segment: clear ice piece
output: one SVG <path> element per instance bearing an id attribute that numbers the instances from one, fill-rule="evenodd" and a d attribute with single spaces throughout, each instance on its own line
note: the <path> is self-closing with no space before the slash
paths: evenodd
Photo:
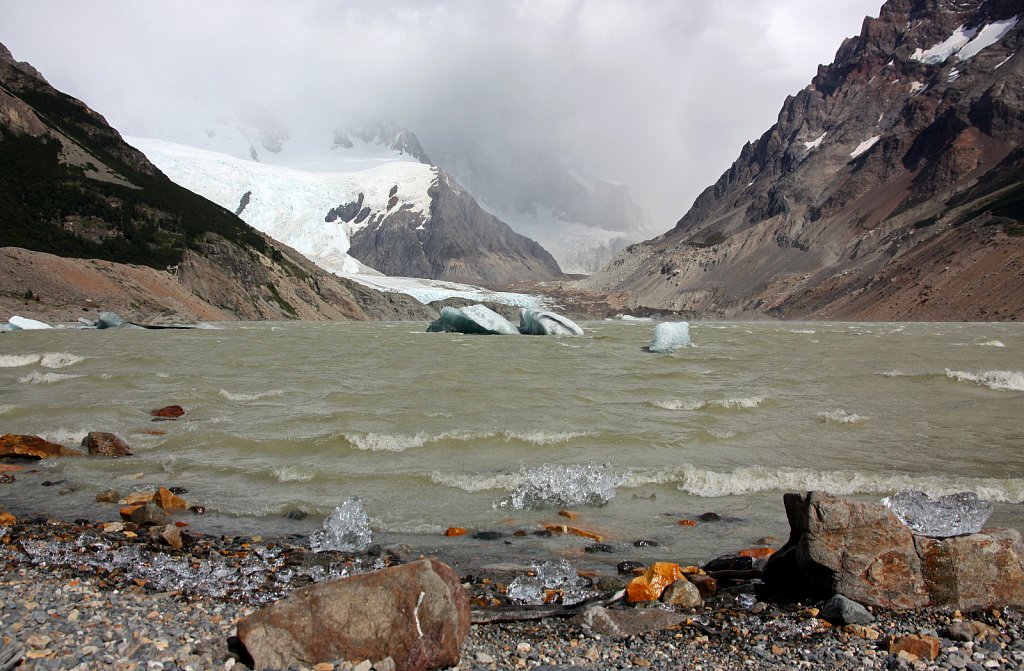
<path id="1" fill-rule="evenodd" d="M 661 322 L 656 325 L 652 340 L 648 347 L 648 351 L 656 353 L 671 353 L 681 347 L 691 347 L 692 343 L 690 338 L 688 322 Z"/>
<path id="2" fill-rule="evenodd" d="M 935 499 L 920 491 L 907 489 L 900 491 L 882 500 L 883 505 L 889 508 L 917 535 L 940 538 L 977 533 L 981 530 L 993 511 L 991 502 L 980 499 L 975 492 L 960 492 Z"/>
<path id="3" fill-rule="evenodd" d="M 509 584 L 507 594 L 510 599 L 525 604 L 538 605 L 544 603 L 545 590 L 558 590 L 561 594 L 561 603 L 569 605 L 577 603 L 585 599 L 591 593 L 585 588 L 586 581 L 578 576 L 576 569 L 564 559 L 560 559 L 533 566 L 536 576 L 519 576 Z"/>
<path id="4" fill-rule="evenodd" d="M 427 332 L 455 332 L 467 334 L 498 335 L 519 335 L 519 329 L 509 321 L 497 313 L 482 305 L 477 304 L 461 308 L 443 307 L 439 317 L 428 325 Z"/>
<path id="5" fill-rule="evenodd" d="M 519 332 L 525 335 L 581 336 L 585 334 L 583 329 L 570 319 L 554 312 L 530 309 L 521 309 Z"/>
<path id="6" fill-rule="evenodd" d="M 310 548 L 316 552 L 333 550 L 350 552 L 363 550 L 371 544 L 372 533 L 369 527 L 369 519 L 358 497 L 352 496 L 335 509 L 331 515 L 324 521 L 322 529 L 313 532 L 309 538 Z"/>
<path id="7" fill-rule="evenodd" d="M 585 505 L 604 505 L 615 496 L 616 488 L 622 481 L 622 476 L 614 472 L 610 465 L 591 462 L 587 464 L 555 465 L 547 464 L 535 469 L 523 470 L 524 482 L 515 488 L 510 495 L 493 503 L 495 508 L 508 508 L 516 510 Z"/>

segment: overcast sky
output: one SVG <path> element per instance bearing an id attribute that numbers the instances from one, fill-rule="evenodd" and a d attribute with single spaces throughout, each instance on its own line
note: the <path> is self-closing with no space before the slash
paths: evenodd
<path id="1" fill-rule="evenodd" d="M 784 98 L 807 85 L 819 63 L 830 63 L 843 38 L 858 34 L 864 15 L 876 16 L 882 0 L 727 0 L 588 0 L 454 1 L 294 1 L 54 2 L 47 0 L 4 0 L 0 5 L 0 39 L 18 59 L 30 62 L 56 87 L 79 98 L 105 116 L 123 134 L 180 140 L 198 135 L 210 120 L 245 109 L 258 109 L 282 119 L 294 135 L 310 128 L 328 129 L 354 118 L 387 117 L 413 129 L 427 146 L 455 136 L 491 152 L 510 145 L 545 146 L 584 175 L 630 184 L 638 200 L 655 214 L 659 231 L 671 228 L 697 195 L 731 165 L 744 142 L 756 138 L 774 122 Z"/>

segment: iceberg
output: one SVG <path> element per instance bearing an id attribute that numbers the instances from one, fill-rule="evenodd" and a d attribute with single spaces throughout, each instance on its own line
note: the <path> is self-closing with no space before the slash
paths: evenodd
<path id="1" fill-rule="evenodd" d="M 565 558 L 554 561 L 547 561 L 540 565 L 533 564 L 534 576 L 518 576 L 508 585 L 507 594 L 510 599 L 516 602 L 532 605 L 540 605 L 545 603 L 546 592 L 557 590 L 563 604 L 570 605 L 578 603 L 592 594 L 586 589 L 587 581 L 579 576 L 577 571 Z"/>
<path id="2" fill-rule="evenodd" d="M 37 330 L 52 329 L 53 327 L 43 322 L 14 315 L 7 321 L 12 330 Z"/>
<path id="3" fill-rule="evenodd" d="M 556 313 L 549 311 L 529 309 L 522 309 L 521 314 L 519 332 L 525 335 L 584 336 L 583 329 L 570 319 Z"/>
<path id="4" fill-rule="evenodd" d="M 882 500 L 883 505 L 890 509 L 917 535 L 939 538 L 979 533 L 993 511 L 992 503 L 981 499 L 973 492 L 960 492 L 935 499 L 920 491 L 907 489 L 900 491 Z"/>
<path id="5" fill-rule="evenodd" d="M 351 552 L 364 550 L 370 545 L 372 538 L 368 517 L 358 497 L 352 496 L 335 509 L 331 515 L 323 522 L 322 528 L 313 532 L 309 539 L 310 548 L 315 552 L 320 552 L 333 550 Z"/>
<path id="6" fill-rule="evenodd" d="M 656 325 L 653 338 L 647 349 L 651 352 L 660 353 L 671 353 L 681 347 L 693 347 L 690 339 L 688 322 L 663 322 Z"/>
<path id="7" fill-rule="evenodd" d="M 519 331 L 515 325 L 497 313 L 485 306 L 478 304 L 461 308 L 443 307 L 438 318 L 429 324 L 427 332 L 454 332 L 468 334 L 501 335 L 519 335 Z"/>
<path id="8" fill-rule="evenodd" d="M 510 509 L 514 510 L 556 508 L 584 505 L 591 506 L 604 506 L 615 496 L 617 487 L 622 484 L 624 478 L 607 464 L 598 464 L 592 461 L 587 464 L 577 464 L 563 465 L 545 464 L 535 469 L 522 469 L 522 482 L 507 496 L 491 504 L 496 509 Z"/>

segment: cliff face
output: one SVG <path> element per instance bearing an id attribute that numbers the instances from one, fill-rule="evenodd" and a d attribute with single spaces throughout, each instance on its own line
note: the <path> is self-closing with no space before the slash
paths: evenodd
<path id="1" fill-rule="evenodd" d="M 1018 319 L 1024 317 L 1024 59 L 1024 11 L 1018 1 L 889 0 L 876 19 L 866 18 L 859 36 L 845 40 L 830 66 L 821 66 L 808 87 L 786 100 L 775 125 L 756 141 L 745 145 L 730 169 L 702 193 L 674 229 L 653 240 L 631 247 L 584 284 L 588 288 L 617 293 L 628 305 L 717 316 L 767 314 L 797 318 L 914 319 Z"/>
<path id="2" fill-rule="evenodd" d="M 171 182 L 96 113 L 79 101 L 53 89 L 33 67 L 19 62 L 0 44 L 0 209 L 5 215 L 0 231 L 0 277 L 0 309 L 46 319 L 76 319 L 83 309 L 116 309 L 129 318 L 142 320 L 161 314 L 178 319 L 364 319 L 384 311 L 387 317 L 399 317 L 403 310 L 387 311 L 391 298 L 360 292 L 362 306 L 345 282 L 328 275 L 291 249 L 273 242 L 226 210 Z M 432 311 L 425 307 L 421 318 L 429 318 Z"/>

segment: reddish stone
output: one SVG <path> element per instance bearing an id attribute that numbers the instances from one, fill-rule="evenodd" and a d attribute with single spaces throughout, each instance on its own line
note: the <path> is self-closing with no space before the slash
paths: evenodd
<path id="1" fill-rule="evenodd" d="M 677 521 L 680 526 L 690 527 L 694 527 L 697 525 L 696 521 L 688 519 L 684 519 Z"/>
<path id="2" fill-rule="evenodd" d="M 962 610 L 984 609 L 1009 605 L 1024 605 L 1024 542 L 1019 531 L 1007 529 L 985 529 L 980 533 L 943 539 L 915 536 L 916 547 L 921 558 L 923 575 L 929 594 L 929 605 L 953 607 Z"/>
<path id="3" fill-rule="evenodd" d="M 556 533 L 570 534 L 597 541 L 599 542 L 603 540 L 603 536 L 594 532 L 577 527 L 557 524 L 545 524 L 544 528 L 549 531 Z"/>
<path id="4" fill-rule="evenodd" d="M 10 526 L 16 524 L 16 519 L 14 515 L 8 512 L 0 512 L 0 525 L 5 526 Z"/>
<path id="5" fill-rule="evenodd" d="M 186 413 L 185 409 L 179 405 L 172 405 L 150 411 L 149 414 L 157 418 L 170 419 L 175 419 L 182 416 Z"/>
<path id="6" fill-rule="evenodd" d="M 939 654 L 941 647 L 940 640 L 930 636 L 908 635 L 894 638 L 890 641 L 889 648 L 890 653 L 896 655 L 903 652 L 913 655 L 921 659 L 934 660 Z"/>
<path id="7" fill-rule="evenodd" d="M 654 562 L 642 575 L 635 578 L 627 585 L 626 593 L 627 599 L 630 603 L 653 601 L 659 599 L 666 588 L 675 582 L 684 578 L 683 574 L 678 564 L 666 562 Z"/>
<path id="8" fill-rule="evenodd" d="M 749 557 L 755 559 L 759 559 L 766 558 L 772 555 L 776 551 L 770 547 L 753 547 L 739 551 L 739 556 Z"/>
<path id="9" fill-rule="evenodd" d="M 467 530 L 461 527 L 449 527 L 444 534 L 447 537 L 451 537 L 462 536 L 466 534 Z"/>
<path id="10" fill-rule="evenodd" d="M 684 576 L 696 586 L 699 591 L 702 598 L 707 599 L 716 594 L 717 590 L 717 582 L 715 578 L 705 574 L 694 574 Z"/>
<path id="11" fill-rule="evenodd" d="M 102 432 L 89 432 L 82 441 L 82 446 L 86 448 L 89 455 L 96 456 L 107 456 L 111 457 L 130 456 L 133 454 L 128 445 L 124 440 L 112 433 Z"/>
<path id="12" fill-rule="evenodd" d="M 579 513 L 564 509 L 558 512 L 558 516 L 564 517 L 570 520 L 575 520 L 579 517 Z"/>
<path id="13" fill-rule="evenodd" d="M 162 509 L 169 512 L 177 510 L 185 510 L 188 506 L 187 502 L 180 497 L 174 494 L 164 487 L 160 487 L 153 497 L 153 501 Z"/>
<path id="14" fill-rule="evenodd" d="M 80 451 L 47 441 L 38 436 L 15 434 L 5 434 L 0 437 L 0 457 L 26 457 L 38 459 L 61 456 L 83 456 Z"/>

